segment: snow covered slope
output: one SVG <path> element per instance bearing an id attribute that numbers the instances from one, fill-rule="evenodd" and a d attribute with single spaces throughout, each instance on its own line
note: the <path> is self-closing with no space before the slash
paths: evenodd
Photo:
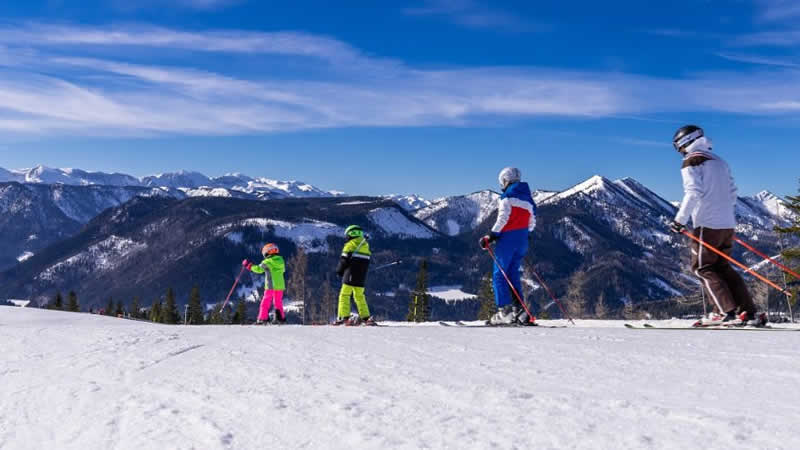
<path id="1" fill-rule="evenodd" d="M 499 194 L 489 190 L 477 192 L 463 196 L 450 197 L 437 202 L 427 207 L 414 211 L 413 215 L 433 228 L 448 235 L 452 236 L 471 231 L 485 221 L 495 211 Z"/>
<path id="2" fill-rule="evenodd" d="M 434 232 L 418 222 L 412 221 L 397 208 L 384 207 L 375 209 L 369 212 L 368 217 L 371 222 L 386 235 L 398 237 L 402 239 L 409 239 L 413 238 L 420 239 L 430 239 L 436 236 Z"/>
<path id="3" fill-rule="evenodd" d="M 251 218 L 236 223 L 228 224 L 217 227 L 218 232 L 224 233 L 230 230 L 251 227 L 260 230 L 264 236 L 272 235 L 290 240 L 303 249 L 308 253 L 327 252 L 329 248 L 326 241 L 330 237 L 339 237 L 344 235 L 345 228 L 331 223 L 308 219 L 298 222 L 293 222 L 264 218 Z M 243 243 L 243 233 L 239 231 L 224 234 L 231 241 L 238 244 Z M 261 253 L 257 245 L 253 250 L 256 254 Z"/>
<path id="4" fill-rule="evenodd" d="M 0 306 L 0 375 L 0 449 L 205 449 L 298 448 L 317 449 L 450 448 L 454 449 L 543 448 L 800 449 L 800 435 L 795 430 L 796 409 L 800 399 L 800 361 L 796 356 L 800 333 L 628 330 L 613 322 L 580 322 L 577 329 L 466 329 L 425 326 L 372 328 L 296 327 L 171 327 L 104 317 Z"/>

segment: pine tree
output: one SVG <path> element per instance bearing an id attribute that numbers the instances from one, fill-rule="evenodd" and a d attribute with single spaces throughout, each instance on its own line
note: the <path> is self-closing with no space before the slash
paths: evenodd
<path id="1" fill-rule="evenodd" d="M 132 299 L 130 315 L 132 319 L 141 319 L 141 310 L 140 301 L 137 295 Z"/>
<path id="2" fill-rule="evenodd" d="M 779 227 L 775 229 L 783 235 L 789 237 L 800 237 L 800 195 L 796 196 L 788 196 L 783 204 L 788 209 L 794 213 L 793 223 L 787 227 Z M 800 247 L 795 247 L 782 250 L 782 255 L 787 265 L 796 272 L 800 271 Z M 795 285 L 793 297 L 788 300 L 791 314 L 793 308 L 797 306 L 797 299 L 800 292 L 800 288 L 796 287 L 799 280 L 792 276 L 787 274 L 787 281 Z"/>
<path id="3" fill-rule="evenodd" d="M 247 313 L 246 302 L 244 298 L 242 298 L 238 301 L 235 312 L 232 319 L 232 323 L 237 324 L 242 324 L 242 325 L 247 323 Z"/>
<path id="4" fill-rule="evenodd" d="M 303 307 L 303 324 L 308 318 L 310 321 L 309 312 L 309 308 L 307 308 L 308 295 L 307 284 L 308 258 L 304 250 L 298 246 L 297 252 L 291 260 L 288 265 L 291 275 L 287 286 L 292 295 L 292 299 L 297 302 L 302 303 Z"/>
<path id="5" fill-rule="evenodd" d="M 571 316 L 575 318 L 580 318 L 586 316 L 587 306 L 587 298 L 590 290 L 587 286 L 589 278 L 585 271 L 576 271 L 572 277 L 567 292 L 567 296 L 568 302 L 566 306 Z"/>
<path id="6" fill-rule="evenodd" d="M 63 310 L 63 298 L 61 292 L 58 292 L 54 298 L 51 304 L 51 309 L 59 310 Z"/>
<path id="7" fill-rule="evenodd" d="M 200 292 L 198 286 L 194 286 L 190 294 L 189 302 L 188 315 L 189 315 L 188 320 L 189 323 L 195 325 L 202 325 L 204 322 L 204 313 L 202 304 L 200 296 Z"/>
<path id="8" fill-rule="evenodd" d="M 115 307 L 114 314 L 115 317 L 124 317 L 124 308 L 122 303 L 121 300 L 118 300 Z"/>
<path id="9" fill-rule="evenodd" d="M 178 316 L 176 301 L 174 292 L 172 288 L 168 288 L 165 303 L 162 309 L 161 314 L 161 323 L 168 324 L 177 324 L 179 320 L 179 314 Z"/>
<path id="10" fill-rule="evenodd" d="M 104 313 L 108 316 L 113 316 L 114 314 L 114 302 L 112 297 L 109 297 Z"/>
<path id="11" fill-rule="evenodd" d="M 226 306 L 225 310 L 221 312 L 222 303 L 216 303 L 213 307 L 209 314 L 207 323 L 211 325 L 219 325 L 227 323 L 226 317 L 230 309 Z"/>
<path id="12" fill-rule="evenodd" d="M 74 291 L 70 291 L 68 295 L 68 303 L 67 310 L 73 312 L 79 312 L 80 310 L 80 306 L 78 300 L 77 295 Z"/>
<path id="13" fill-rule="evenodd" d="M 153 322 L 162 322 L 161 315 L 162 317 L 162 303 L 160 298 L 152 303 L 149 319 Z"/>
<path id="14" fill-rule="evenodd" d="M 321 311 L 320 318 L 321 321 L 327 323 L 336 318 L 336 312 L 335 310 L 338 299 L 337 299 L 331 284 L 329 275 L 327 275 L 321 289 L 321 296 L 320 307 Z"/>
<path id="15" fill-rule="evenodd" d="M 601 293 L 598 298 L 595 304 L 595 318 L 600 319 L 606 319 L 609 313 L 609 309 L 606 304 L 605 299 L 605 295 Z"/>
<path id="16" fill-rule="evenodd" d="M 430 312 L 430 296 L 428 293 L 428 265 L 426 260 L 423 260 L 420 265 L 415 288 L 411 294 L 411 298 L 407 320 L 411 322 L 424 322 L 429 320 Z"/>
<path id="17" fill-rule="evenodd" d="M 478 294 L 478 298 L 481 302 L 481 306 L 478 315 L 478 320 L 489 320 L 497 311 L 495 300 L 493 285 L 492 273 L 490 272 L 483 277 Z"/>

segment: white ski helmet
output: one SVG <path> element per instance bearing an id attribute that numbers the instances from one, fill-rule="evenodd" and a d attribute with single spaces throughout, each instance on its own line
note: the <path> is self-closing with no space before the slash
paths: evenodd
<path id="1" fill-rule="evenodd" d="M 507 167 L 502 169 L 498 177 L 499 184 L 502 189 L 506 189 L 510 185 L 517 182 L 521 181 L 521 172 L 518 168 L 512 167 Z"/>

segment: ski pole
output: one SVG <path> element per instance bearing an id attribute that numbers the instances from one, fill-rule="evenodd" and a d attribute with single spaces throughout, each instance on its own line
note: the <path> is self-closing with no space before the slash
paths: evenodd
<path id="1" fill-rule="evenodd" d="M 517 299 L 523 307 L 528 315 L 529 322 L 534 323 L 534 317 L 530 311 L 513 285 L 505 271 L 499 264 L 490 245 L 485 248 L 489 253 L 493 261 L 496 266 L 501 272 L 510 288 L 515 295 Z"/>
<path id="2" fill-rule="evenodd" d="M 402 260 L 398 260 L 387 264 L 382 265 L 371 270 L 373 271 L 380 270 L 396 265 L 402 264 L 403 261 Z"/>
<path id="3" fill-rule="evenodd" d="M 242 267 L 239 274 L 235 280 L 235 281 L 229 293 L 220 310 L 221 314 L 228 302 L 245 270 L 245 267 Z"/>
<path id="4" fill-rule="evenodd" d="M 682 233 L 720 256 L 744 270 L 745 272 L 750 274 L 769 285 L 780 292 L 789 297 L 794 296 L 790 292 L 780 287 L 751 268 L 748 267 L 714 247 L 684 230 Z"/>
<path id="5" fill-rule="evenodd" d="M 569 314 L 562 305 L 560 301 L 556 298 L 552 292 L 540 276 L 533 267 L 530 267 L 532 272 L 536 277 L 541 286 L 543 286 L 551 298 L 558 306 L 564 316 L 567 317 L 570 322 L 575 326 L 575 323 Z"/>
<path id="6" fill-rule="evenodd" d="M 800 279 L 800 274 L 797 273 L 790 269 L 786 266 L 776 261 L 772 258 L 748 244 L 748 243 L 738 238 L 739 237 L 734 237 L 735 241 L 749 250 L 759 256 L 780 268 L 784 271 L 788 273 L 798 279 Z"/>

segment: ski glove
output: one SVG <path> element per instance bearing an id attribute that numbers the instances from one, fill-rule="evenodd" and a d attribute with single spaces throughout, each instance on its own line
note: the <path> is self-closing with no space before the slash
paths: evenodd
<path id="1" fill-rule="evenodd" d="M 682 233 L 686 230 L 686 226 L 678 222 L 673 220 L 671 224 L 670 225 L 670 231 L 677 234 L 681 234 Z"/>
<path id="2" fill-rule="evenodd" d="M 246 259 L 242 261 L 242 266 L 249 271 L 251 268 L 253 264 L 251 263 Z"/>
<path id="3" fill-rule="evenodd" d="M 498 237 L 493 232 L 492 234 L 483 236 L 479 241 L 479 244 L 482 250 L 487 250 L 489 246 L 492 242 L 496 241 Z"/>

